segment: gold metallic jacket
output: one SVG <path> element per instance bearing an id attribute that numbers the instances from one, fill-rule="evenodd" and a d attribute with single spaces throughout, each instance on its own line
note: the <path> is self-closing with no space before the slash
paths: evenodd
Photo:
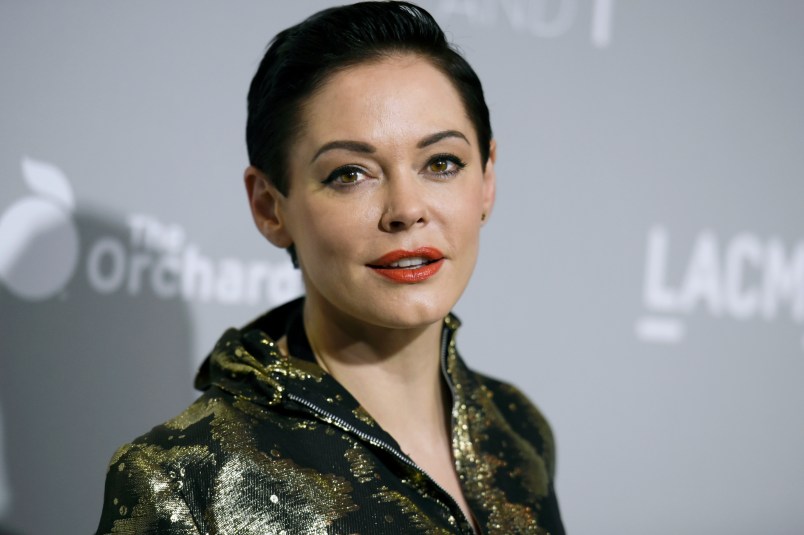
<path id="1" fill-rule="evenodd" d="M 118 450 L 110 462 L 98 534 L 319 534 L 450 533 L 473 534 L 473 529 L 454 500 L 418 467 L 342 386 L 312 361 L 302 326 L 300 343 L 290 338 L 299 329 L 301 299 L 271 311 L 242 330 L 228 329 L 200 370 L 195 384 L 205 393 L 183 413 Z M 452 393 L 452 443 L 455 466 L 465 495 L 482 533 L 507 535 L 523 533 L 560 535 L 564 534 L 553 486 L 554 445 L 549 425 L 538 411 L 516 388 L 470 371 L 458 355 L 455 344 L 456 317 L 445 318 L 442 340 L 442 373 Z M 284 357 L 273 342 L 287 332 L 292 357 Z"/>

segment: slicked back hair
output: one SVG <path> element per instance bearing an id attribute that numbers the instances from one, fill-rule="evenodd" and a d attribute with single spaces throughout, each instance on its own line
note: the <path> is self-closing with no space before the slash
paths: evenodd
<path id="1" fill-rule="evenodd" d="M 451 81 L 459 94 L 475 129 L 484 168 L 488 159 L 492 134 L 488 110 L 479 78 L 468 63 L 447 40 L 441 28 L 426 10 L 406 2 L 364 2 L 326 9 L 279 33 L 270 43 L 251 84 L 248 96 L 248 111 L 246 138 L 250 163 L 265 173 L 274 186 L 285 196 L 289 193 L 288 155 L 290 147 L 302 126 L 302 106 L 335 72 L 366 62 L 375 61 L 398 54 L 415 54 L 429 61 Z"/>

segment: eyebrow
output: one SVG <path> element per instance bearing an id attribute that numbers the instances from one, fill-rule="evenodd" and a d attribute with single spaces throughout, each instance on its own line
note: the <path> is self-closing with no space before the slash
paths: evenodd
<path id="1" fill-rule="evenodd" d="M 458 138 L 464 140 L 468 145 L 470 143 L 466 136 L 459 131 L 455 130 L 446 130 L 431 135 L 423 139 L 417 144 L 417 148 L 423 148 L 429 146 L 447 138 Z"/>
<path id="2" fill-rule="evenodd" d="M 375 147 L 369 144 L 357 141 L 343 140 L 336 140 L 327 143 L 320 147 L 312 159 L 311 162 L 315 161 L 322 153 L 332 150 L 341 149 L 361 153 L 372 153 L 376 151 Z"/>
<path id="3" fill-rule="evenodd" d="M 370 154 L 376 152 L 376 148 L 370 144 L 362 142 L 349 140 L 336 140 L 327 143 L 320 147 L 311 160 L 311 163 L 324 153 L 331 150 L 335 150 L 339 149 L 354 152 Z M 470 144 L 469 140 L 460 131 L 454 130 L 445 130 L 431 135 L 424 138 L 417 143 L 417 148 L 424 148 L 447 138 L 456 138 L 464 140 L 468 144 Z"/>

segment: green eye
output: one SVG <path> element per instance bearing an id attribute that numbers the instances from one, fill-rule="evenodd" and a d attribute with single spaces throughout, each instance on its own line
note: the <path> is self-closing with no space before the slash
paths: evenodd
<path id="1" fill-rule="evenodd" d="M 350 170 L 341 174 L 338 178 L 341 183 L 352 183 L 356 182 L 359 178 L 360 173 L 354 170 Z"/>
<path id="2" fill-rule="evenodd" d="M 430 159 L 426 166 L 426 172 L 438 177 L 450 177 L 460 172 L 466 165 L 460 158 L 451 154 L 437 154 Z"/>
<path id="3" fill-rule="evenodd" d="M 334 186 L 351 186 L 356 185 L 364 180 L 366 173 L 363 169 L 352 166 L 343 166 L 333 171 L 327 178 L 321 182 L 325 184 L 331 184 Z"/>
<path id="4" fill-rule="evenodd" d="M 444 159 L 439 159 L 434 161 L 429 164 L 429 171 L 436 173 L 443 173 L 449 170 L 449 162 Z"/>

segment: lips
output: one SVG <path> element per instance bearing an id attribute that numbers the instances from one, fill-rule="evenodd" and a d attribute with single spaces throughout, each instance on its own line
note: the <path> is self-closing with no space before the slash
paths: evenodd
<path id="1" fill-rule="evenodd" d="M 443 264 L 444 256 L 438 249 L 431 247 L 422 247 L 412 251 L 402 250 L 397 250 L 390 252 L 366 265 L 374 272 L 394 282 L 411 284 L 421 282 L 428 279 L 436 274 Z"/>

